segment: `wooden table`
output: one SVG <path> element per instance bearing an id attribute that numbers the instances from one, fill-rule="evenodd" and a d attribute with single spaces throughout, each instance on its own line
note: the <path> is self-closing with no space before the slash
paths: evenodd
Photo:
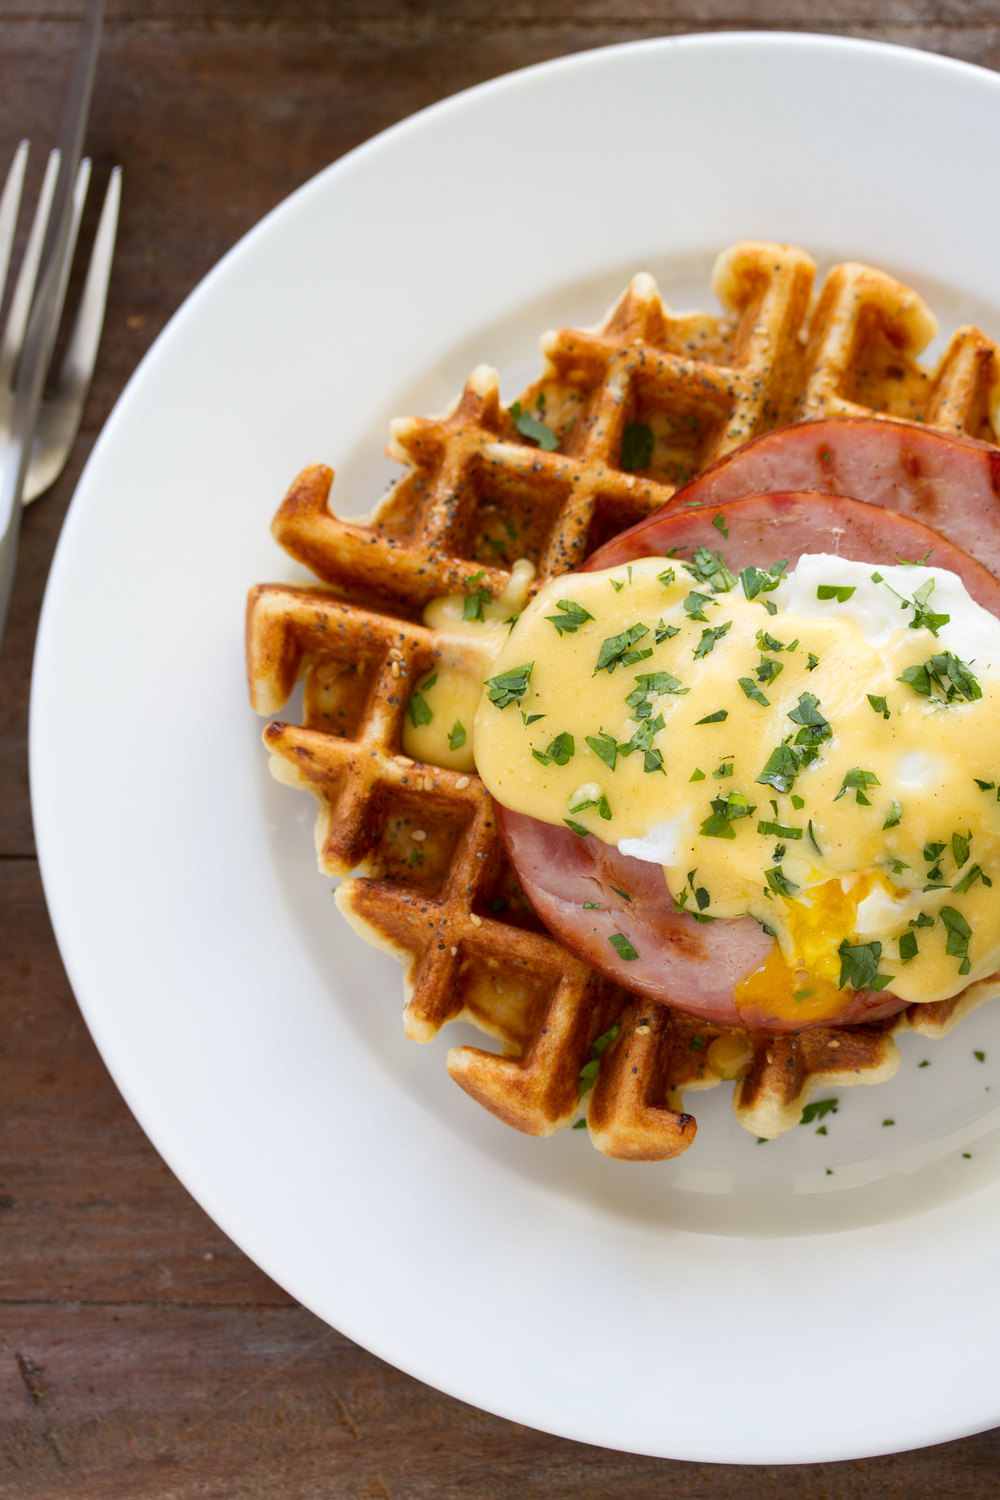
<path id="1" fill-rule="evenodd" d="M 110 0 L 88 143 L 99 166 L 123 163 L 125 188 L 120 244 L 97 377 L 72 462 L 55 489 L 26 515 L 18 580 L 0 664 L 0 1175 L 0 1497 L 95 1500 L 290 1500 L 311 1497 L 571 1496 L 607 1500 L 629 1497 L 944 1497 L 971 1500 L 997 1495 L 1000 1430 L 914 1453 L 848 1463 L 789 1468 L 741 1468 L 656 1461 L 587 1447 L 522 1428 L 445 1397 L 388 1367 L 303 1310 L 241 1255 L 193 1202 L 150 1147 L 111 1083 L 78 1013 L 50 931 L 36 863 L 28 796 L 27 709 L 33 642 L 49 562 L 72 491 L 95 437 L 140 357 L 192 287 L 235 240 L 290 191 L 359 141 L 442 96 L 527 63 L 624 39 L 728 27 L 801 28 L 881 38 L 1000 68 L 1000 21 L 985 0 L 897 0 L 876 23 L 863 0 L 831 0 L 809 7 L 790 0 L 579 0 L 570 8 L 517 0 L 500 7 L 489 0 L 344 0 Z M 56 130 L 76 36 L 77 0 L 5 0 L 0 7 L 0 165 L 23 134 L 47 148 Z M 804 1339 L 805 1378 L 822 1379 L 822 1348 Z"/>

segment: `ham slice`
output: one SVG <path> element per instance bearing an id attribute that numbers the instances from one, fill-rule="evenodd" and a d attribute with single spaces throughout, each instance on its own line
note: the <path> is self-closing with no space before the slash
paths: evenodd
<path id="1" fill-rule="evenodd" d="M 699 546 L 721 551 L 732 572 L 752 564 L 764 569 L 783 557 L 792 569 L 803 553 L 829 552 L 872 563 L 923 559 L 957 573 L 976 602 L 1000 617 L 1000 514 L 994 482 L 1000 455 L 983 445 L 892 423 L 849 419 L 805 424 L 763 436 L 696 479 L 656 514 L 600 549 L 584 564 L 587 570 L 615 567 L 644 556 L 674 553 L 682 559 Z M 659 866 L 621 854 L 616 847 L 499 807 L 500 826 L 512 864 L 539 917 L 567 948 L 635 992 L 715 1023 L 778 1031 L 803 1029 L 801 1021 L 736 1008 L 733 985 L 763 962 L 773 941 L 751 917 L 700 923 L 689 913 L 677 912 Z M 889 993 L 846 989 L 836 1025 L 872 1020 L 898 1012 L 906 1003 Z M 627 957 L 609 940 L 618 933 L 635 957 Z M 972 545 L 990 566 L 968 555 Z M 812 492 L 791 492 L 790 486 L 804 484 Z"/>

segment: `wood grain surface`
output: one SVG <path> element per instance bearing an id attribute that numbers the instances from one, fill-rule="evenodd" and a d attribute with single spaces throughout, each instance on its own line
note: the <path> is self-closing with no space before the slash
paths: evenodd
<path id="1" fill-rule="evenodd" d="M 124 166 L 123 218 L 105 338 L 84 425 L 69 468 L 53 491 L 26 514 L 13 609 L 0 660 L 0 1496 L 14 1500 L 354 1500 L 437 1500 L 441 1497 L 716 1500 L 828 1500 L 877 1496 L 890 1500 L 994 1500 L 1000 1489 L 1000 1430 L 912 1453 L 864 1461 L 784 1468 L 715 1466 L 639 1458 L 550 1437 L 480 1412 L 393 1370 L 308 1314 L 238 1252 L 187 1195 L 142 1135 L 105 1071 L 76 1008 L 48 923 L 34 851 L 27 778 L 27 710 L 34 635 L 49 562 L 74 485 L 96 435 L 140 357 L 192 287 L 245 231 L 289 192 L 347 149 L 422 106 L 491 76 L 567 52 L 663 33 L 752 28 L 821 31 L 889 40 L 1000 68 L 1000 11 L 977 0 L 676 0 L 576 0 L 568 6 L 533 0 L 354 0 L 110 0 L 87 146 L 101 169 Z M 56 133 L 76 39 L 78 0 L 0 0 L 0 170 L 22 135 L 47 148 Z M 821 1380 L 822 1350 L 804 1330 L 803 1378 Z"/>

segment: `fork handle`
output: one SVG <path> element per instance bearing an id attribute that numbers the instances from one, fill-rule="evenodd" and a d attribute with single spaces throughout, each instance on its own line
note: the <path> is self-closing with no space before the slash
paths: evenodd
<path id="1" fill-rule="evenodd" d="M 3 481 L 0 491 L 0 525 L 4 526 L 0 539 L 0 644 L 2 641 L 11 597 L 16 566 L 21 516 L 24 507 L 20 504 L 21 472 L 23 468 L 23 445 L 15 434 L 5 450 Z M 15 443 L 21 448 L 22 452 L 14 452 Z"/>

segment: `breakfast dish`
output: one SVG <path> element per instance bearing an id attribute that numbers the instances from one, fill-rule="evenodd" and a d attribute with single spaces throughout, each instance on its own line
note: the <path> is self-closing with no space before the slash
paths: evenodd
<path id="1" fill-rule="evenodd" d="M 319 465 L 303 471 L 276 514 L 274 536 L 321 584 L 257 586 L 249 597 L 247 647 L 251 700 L 260 713 L 277 715 L 303 677 L 301 724 L 273 720 L 264 731 L 275 775 L 317 797 L 320 868 L 343 878 L 336 901 L 353 926 L 404 963 L 407 1034 L 428 1041 L 447 1021 L 469 1020 L 501 1044 L 498 1052 L 464 1045 L 448 1054 L 450 1076 L 497 1116 L 527 1133 L 546 1136 L 585 1115 L 595 1146 L 612 1157 L 652 1161 L 684 1152 L 696 1133 L 683 1096 L 731 1079 L 737 1119 L 762 1139 L 793 1126 L 818 1085 L 881 1081 L 895 1070 L 900 1026 L 939 1036 L 992 990 L 1000 942 L 969 945 L 969 924 L 987 922 L 993 830 L 966 789 L 949 810 L 947 881 L 934 858 L 911 878 L 894 832 L 895 868 L 860 887 L 861 866 L 825 863 L 821 846 L 849 844 L 844 815 L 877 804 L 880 826 L 900 806 L 890 770 L 832 762 L 834 822 L 791 818 L 794 776 L 811 763 L 787 743 L 831 738 L 809 663 L 865 647 L 867 739 L 890 713 L 909 724 L 911 765 L 930 702 L 963 700 L 950 719 L 956 750 L 971 731 L 982 754 L 964 783 L 990 784 L 992 679 L 961 678 L 958 645 L 945 647 L 956 667 L 902 702 L 883 634 L 859 632 L 844 601 L 875 592 L 936 637 L 951 597 L 957 621 L 996 622 L 1000 536 L 990 506 L 999 368 L 996 347 L 974 327 L 959 328 L 933 369 L 919 363 L 936 325 L 914 292 L 870 266 L 835 266 L 815 297 L 810 256 L 788 246 L 743 241 L 719 256 L 713 280 L 722 315 L 672 313 L 648 276 L 638 275 L 598 330 L 565 329 L 545 337 L 542 376 L 505 407 L 495 371 L 479 367 L 445 416 L 395 422 L 391 451 L 407 468 L 365 524 L 341 521 L 327 508 L 333 474 Z M 594 767 L 628 781 L 630 810 L 661 775 L 663 713 L 736 728 L 712 763 L 685 765 L 683 781 L 714 779 L 719 867 L 705 875 L 705 839 L 667 851 L 635 817 L 615 822 Z M 513 726 L 524 734 L 533 719 L 525 636 L 544 630 L 567 662 L 583 641 L 622 648 L 566 685 L 587 722 L 541 726 L 523 738 L 529 762 L 558 787 L 559 813 L 509 793 Z M 812 582 L 826 609 L 797 654 L 769 621 L 794 585 L 799 554 L 829 553 Z M 798 912 L 800 944 L 743 892 L 720 895 L 741 817 L 757 814 L 760 859 L 751 882 L 776 912 Z M 717 679 L 692 694 L 669 669 L 686 623 L 702 668 L 723 666 L 742 694 L 702 716 Z M 567 921 L 558 879 L 598 846 L 616 859 L 598 901 L 577 899 Z M 751 721 L 783 671 L 789 735 L 772 744 Z M 697 957 L 663 972 L 663 942 L 648 973 L 642 954 L 651 930 L 680 932 Z M 595 580 L 611 601 L 646 590 L 632 625 L 598 627 Z M 887 977 L 880 938 L 858 941 L 878 904 L 890 906 L 896 968 Z M 936 920 L 963 982 L 942 981 L 942 957 L 918 929 Z M 751 805 L 737 759 L 748 742 L 766 777 Z M 837 971 L 802 960 L 812 930 L 832 942 Z M 609 730 L 611 707 L 585 681 L 598 675 L 632 712 Z M 923 851 L 942 841 L 923 811 L 910 817 Z M 901 673 L 917 667 L 906 628 L 893 639 Z M 929 878 L 935 914 L 899 893 Z M 895 571 L 936 551 L 906 594 Z M 740 666 L 756 636 L 759 671 L 744 679 Z M 572 596 L 561 597 L 562 575 L 585 566 Z M 628 670 L 655 650 L 658 675 Z M 943 898 L 963 883 L 968 916 Z M 739 1005 L 732 1002 L 742 974 L 757 974 Z M 811 876 L 799 851 L 809 823 Z M 614 843 L 598 841 L 601 820 L 611 820 Z M 591 770 L 570 764 L 578 741 Z"/>
<path id="2" fill-rule="evenodd" d="M 366 144 L 294 195 L 233 250 L 157 340 L 96 443 L 66 520 L 47 589 L 32 680 L 32 806 L 47 901 L 72 988 L 113 1077 L 157 1152 L 223 1230 L 301 1304 L 382 1359 L 483 1411 L 593 1445 L 703 1463 L 827 1462 L 916 1447 L 996 1426 L 994 1267 L 1000 1211 L 1000 1007 L 985 1004 L 939 1041 L 898 1034 L 898 1071 L 878 1088 L 822 1087 L 800 1126 L 762 1145 L 732 1117 L 730 1084 L 683 1096 L 698 1120 L 697 1146 L 659 1169 L 621 1166 L 569 1129 L 543 1142 L 504 1126 L 446 1078 L 447 1046 L 478 1039 L 461 1023 L 416 1048 L 399 1025 L 400 968 L 342 921 L 312 853 L 314 801 L 272 778 L 243 680 L 240 603 L 255 580 L 312 580 L 274 545 L 268 525 L 291 478 L 310 458 L 336 464 L 335 511 L 356 518 L 402 471 L 381 455 L 395 413 L 443 411 L 480 358 L 504 370 L 503 406 L 536 380 L 538 331 L 596 320 L 637 269 L 648 268 L 673 307 L 705 307 L 713 252 L 752 228 L 816 249 L 822 268 L 857 257 L 891 270 L 932 306 L 946 335 L 922 357 L 933 367 L 951 329 L 970 322 L 1000 338 L 996 256 L 1000 207 L 983 188 L 1000 119 L 997 75 L 915 50 L 805 34 L 707 34 L 580 53 L 457 96 Z M 838 1287 L 837 1338 L 824 1341 L 821 1385 L 802 1377 L 802 1332 Z M 519 1316 L 492 1319 L 489 1339 L 471 1338 L 464 1310 L 486 1287 L 517 1287 Z M 185 578 L 184 610 L 150 609 L 152 594 Z M 926 1298 L 959 1245 L 962 1270 L 945 1297 Z M 735 1304 L 756 1377 L 731 1355 Z M 156 799 L 156 859 L 148 859 L 150 790 Z M 301 725 L 300 688 L 278 716 Z M 879 1387 L 855 1379 L 862 1347 Z M 685 1379 L 660 1351 L 683 1347 Z M 914 1383 L 930 1359 L 946 1379 Z M 66 756 L 66 724 L 84 725 Z"/>

